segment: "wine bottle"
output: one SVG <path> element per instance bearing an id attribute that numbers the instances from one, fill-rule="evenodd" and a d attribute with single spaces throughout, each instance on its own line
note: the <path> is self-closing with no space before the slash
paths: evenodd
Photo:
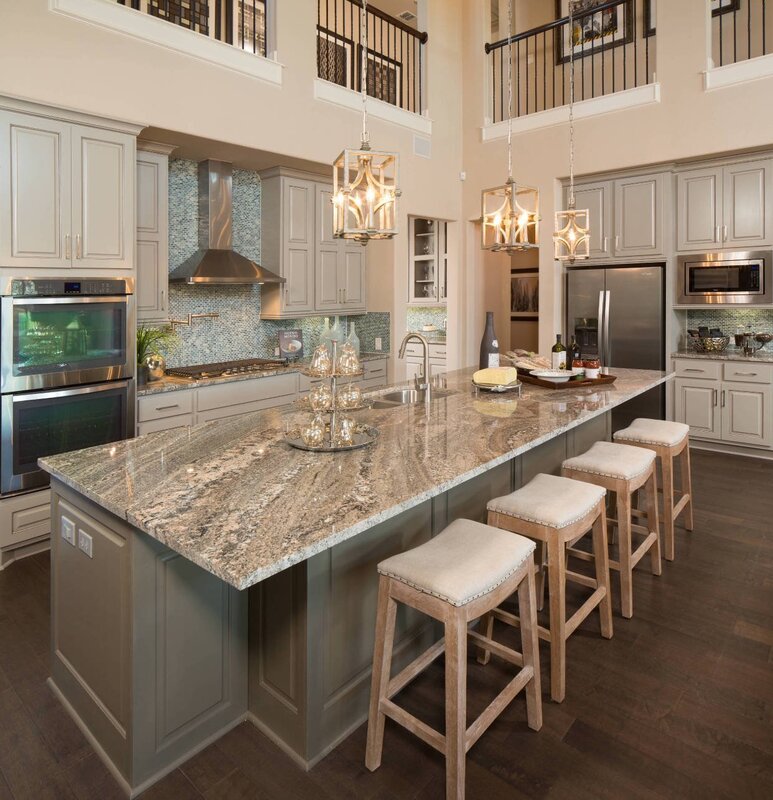
<path id="1" fill-rule="evenodd" d="M 480 369 L 484 369 L 490 367 L 497 367 L 500 365 L 499 354 L 499 345 L 494 330 L 494 313 L 489 311 L 486 314 L 486 323 L 480 349 Z"/>
<path id="2" fill-rule="evenodd" d="M 556 334 L 556 342 L 552 348 L 552 355 L 551 359 L 552 363 L 552 369 L 557 370 L 564 370 L 567 366 L 566 362 L 567 356 L 566 348 L 562 343 L 562 334 Z"/>
<path id="3" fill-rule="evenodd" d="M 575 336 L 573 333 L 570 343 L 567 354 L 566 364 L 568 368 L 572 367 L 574 361 L 581 358 L 581 352 Z"/>

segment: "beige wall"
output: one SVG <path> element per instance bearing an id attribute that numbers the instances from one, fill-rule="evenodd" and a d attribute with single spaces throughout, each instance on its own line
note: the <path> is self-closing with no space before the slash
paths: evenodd
<path id="1" fill-rule="evenodd" d="M 658 2 L 657 62 L 662 101 L 658 104 L 581 120 L 576 125 L 577 173 L 588 174 L 759 147 L 773 144 L 773 79 L 768 78 L 712 92 L 704 92 L 701 73 L 708 66 L 710 21 L 705 0 Z M 541 308 L 540 321 L 540 349 L 546 352 L 552 344 L 555 332 L 563 329 L 561 310 L 561 270 L 552 259 L 552 224 L 558 180 L 568 175 L 568 137 L 566 124 L 514 136 L 515 174 L 521 182 L 539 187 L 542 217 L 540 259 Z M 468 220 L 479 215 L 480 189 L 503 182 L 506 171 L 506 142 L 502 139 L 488 143 L 481 142 L 481 124 L 486 114 L 486 66 L 478 51 L 487 30 L 486 10 L 481 3 L 465 3 L 464 140 L 464 165 L 468 178 L 464 185 L 463 215 Z M 482 330 L 484 299 L 488 291 L 482 273 L 483 255 L 472 247 L 468 253 L 472 260 L 465 262 L 470 328 Z M 475 351 L 474 338 L 468 342 L 468 359 Z"/>

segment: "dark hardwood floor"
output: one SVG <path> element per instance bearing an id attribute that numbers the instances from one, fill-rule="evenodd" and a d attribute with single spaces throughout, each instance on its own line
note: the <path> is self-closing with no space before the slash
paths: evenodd
<path id="1" fill-rule="evenodd" d="M 695 496 L 695 533 L 679 532 L 676 562 L 664 564 L 663 576 L 655 578 L 642 569 L 635 576 L 634 619 L 627 621 L 615 614 L 615 636 L 610 642 L 599 638 L 597 617 L 592 615 L 568 643 L 567 699 L 561 706 L 544 697 L 544 728 L 539 734 L 526 728 L 524 700 L 519 697 L 468 754 L 467 791 L 468 799 L 589 798 L 773 798 L 773 462 L 697 453 L 693 457 Z M 40 554 L 0 572 L 0 800 L 109 800 L 122 796 L 112 778 L 47 688 L 49 557 Z M 249 724 L 242 724 L 142 795 L 143 800 L 285 800 L 291 798 L 378 800 L 390 798 L 441 800 L 445 795 L 442 757 L 388 721 L 383 764 L 373 775 L 364 768 L 364 725 L 310 772 L 305 774 Z M 402 703 L 442 730 L 442 661 L 402 693 Z M 485 669 L 470 663 L 470 714 L 477 713 L 504 683 L 505 669 L 494 661 Z M 548 653 L 542 645 L 543 689 L 547 686 Z"/>

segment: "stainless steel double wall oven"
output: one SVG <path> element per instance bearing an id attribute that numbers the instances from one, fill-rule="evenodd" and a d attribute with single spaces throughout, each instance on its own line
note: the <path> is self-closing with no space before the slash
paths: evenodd
<path id="1" fill-rule="evenodd" d="M 134 435 L 135 382 L 135 312 L 132 279 L 56 278 L 48 279 L 10 279 L 3 284 L 0 302 L 0 380 L 1 408 L 0 496 L 46 486 L 49 478 L 36 465 L 40 457 L 124 439 Z"/>

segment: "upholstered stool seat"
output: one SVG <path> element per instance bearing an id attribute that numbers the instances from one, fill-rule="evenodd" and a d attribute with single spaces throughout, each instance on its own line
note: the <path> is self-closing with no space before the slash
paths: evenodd
<path id="1" fill-rule="evenodd" d="M 446 756 L 446 796 L 448 800 L 464 799 L 466 753 L 520 691 L 525 690 L 528 726 L 536 731 L 542 727 L 542 716 L 533 556 L 534 542 L 470 520 L 456 520 L 435 538 L 414 549 L 387 559 L 378 565 L 379 587 L 366 756 L 366 765 L 371 771 L 379 767 L 382 755 L 385 720 L 388 716 Z M 520 669 L 500 693 L 469 728 L 466 723 L 467 638 Z M 392 698 L 441 654 L 445 653 L 445 732 L 444 736 L 397 705 Z M 395 676 L 391 674 L 397 603 L 406 604 L 444 624 L 445 636 Z M 484 615 L 516 592 L 522 609 L 521 654 L 468 627 L 470 622 Z"/>
<path id="2" fill-rule="evenodd" d="M 689 531 L 693 531 L 693 512 L 689 442 L 689 426 L 683 423 L 645 418 L 637 418 L 626 428 L 616 432 L 613 437 L 615 441 L 638 447 L 652 450 L 659 460 L 662 474 L 664 544 L 665 559 L 673 560 L 675 556 L 675 525 L 678 517 L 684 512 L 684 526 Z M 678 458 L 681 481 L 679 500 L 677 502 L 674 484 L 674 467 Z"/>
<path id="3" fill-rule="evenodd" d="M 622 616 L 630 618 L 633 613 L 633 569 L 646 553 L 650 551 L 653 575 L 661 574 L 655 462 L 655 453 L 650 450 L 626 444 L 601 441 L 595 443 L 587 452 L 563 461 L 562 473 L 565 477 L 589 483 L 615 493 L 617 510 L 616 519 L 607 521 L 616 525 L 619 532 L 619 560 L 610 560 L 609 567 L 620 572 Z M 647 527 L 633 523 L 632 496 L 641 488 L 645 488 Z M 593 560 L 593 555 L 570 547 L 569 555 L 582 559 Z M 632 543 L 632 532 L 645 534 L 643 542 L 634 551 Z"/>
<path id="4" fill-rule="evenodd" d="M 566 688 L 566 641 L 583 620 L 598 606 L 600 614 L 602 635 L 607 639 L 612 637 L 612 617 L 610 596 L 604 488 L 552 475 L 540 474 L 522 488 L 508 495 L 491 500 L 488 504 L 488 524 L 509 532 L 519 538 L 525 536 L 539 543 L 541 552 L 538 573 L 540 595 L 544 588 L 544 552 L 546 548 L 549 586 L 550 610 L 549 627 L 539 627 L 539 636 L 550 643 L 551 657 L 551 698 L 557 702 L 564 700 Z M 596 579 L 566 570 L 567 548 L 592 531 L 593 550 L 596 555 Z M 565 590 L 567 580 L 592 588 L 592 594 L 569 620 L 566 615 Z M 493 609 L 484 621 L 487 637 L 492 638 L 494 619 L 516 626 L 521 625 L 524 612 L 519 606 L 519 617 L 501 608 Z M 486 663 L 489 657 L 489 650 L 483 644 L 479 661 Z"/>

